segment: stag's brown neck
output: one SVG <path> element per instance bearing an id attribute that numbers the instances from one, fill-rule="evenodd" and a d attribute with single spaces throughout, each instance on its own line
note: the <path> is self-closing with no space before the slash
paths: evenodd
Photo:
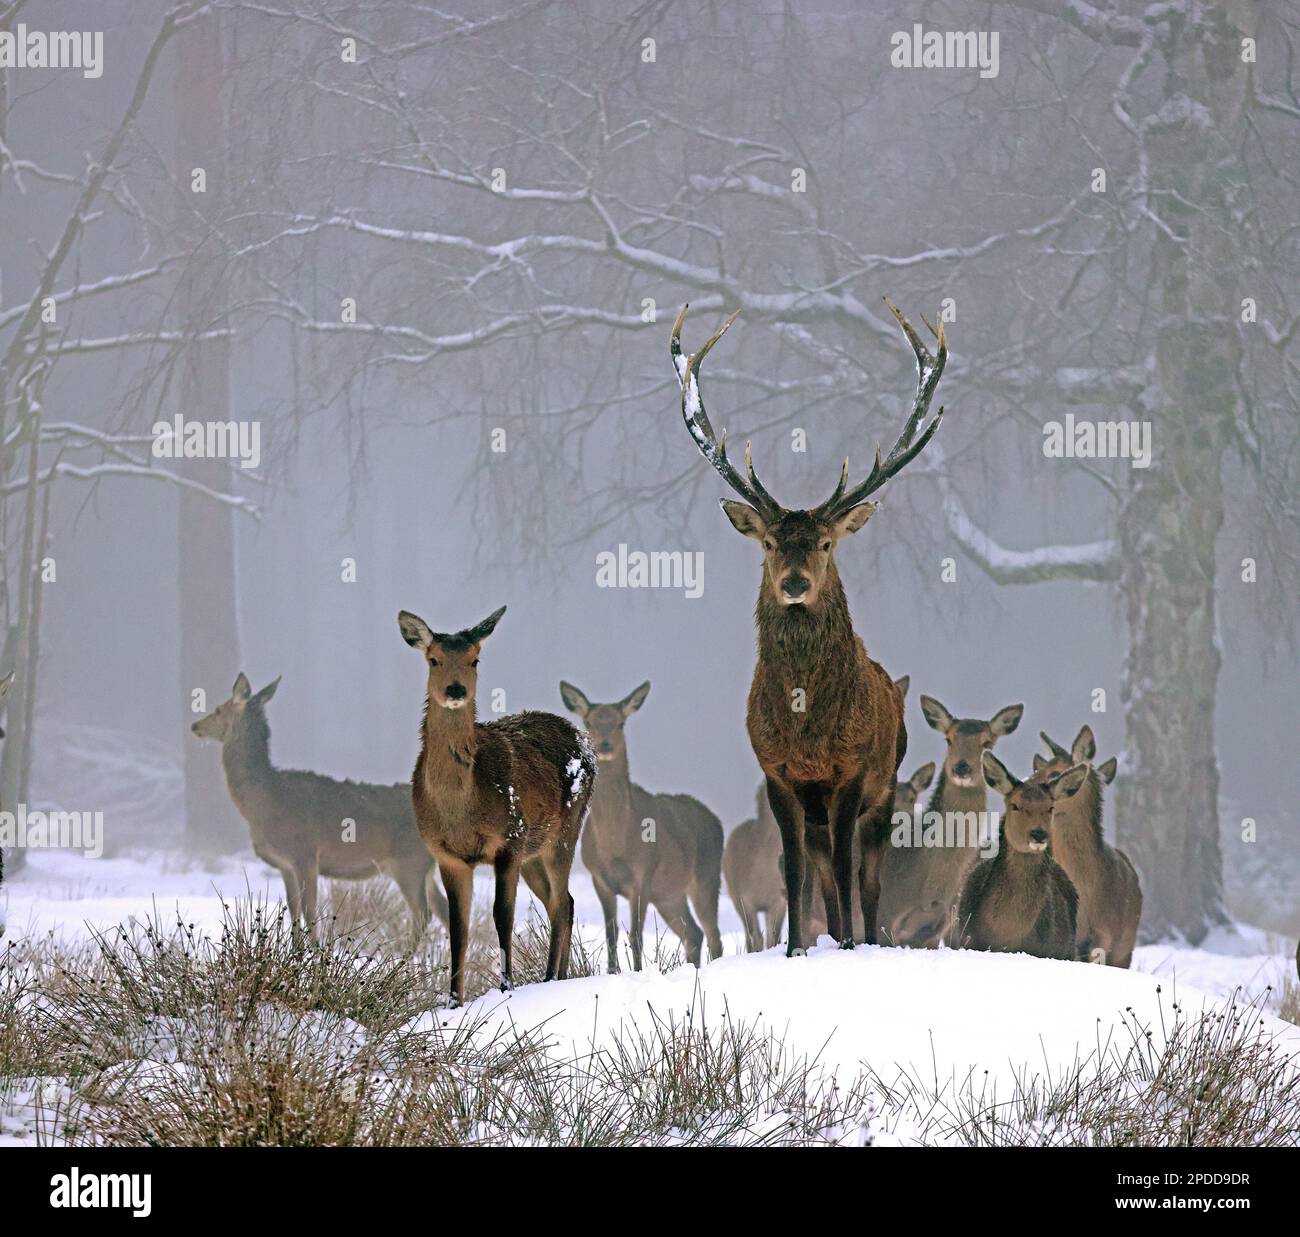
<path id="1" fill-rule="evenodd" d="M 829 563 L 815 604 L 788 606 L 775 600 L 766 578 L 762 582 L 756 607 L 756 617 L 759 673 L 775 676 L 784 694 L 786 680 L 810 688 L 821 681 L 852 683 L 856 666 L 855 637 L 846 597 L 833 560 Z"/>
<path id="2" fill-rule="evenodd" d="M 448 709 L 426 700 L 423 729 L 422 775 L 428 789 L 444 800 L 449 796 L 468 798 L 473 791 L 473 772 L 478 742 L 474 701 L 470 700 L 462 709 Z"/>

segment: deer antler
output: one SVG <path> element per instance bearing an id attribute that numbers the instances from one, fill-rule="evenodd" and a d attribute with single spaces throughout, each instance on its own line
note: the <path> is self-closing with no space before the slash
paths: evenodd
<path id="1" fill-rule="evenodd" d="M 739 308 L 710 336 L 698 351 L 688 355 L 683 354 L 680 343 L 680 332 L 689 307 L 686 303 L 678 314 L 673 327 L 670 343 L 670 352 L 682 391 L 682 416 L 700 452 L 732 489 L 769 522 L 780 512 L 780 506 L 757 478 L 752 463 L 750 444 L 746 443 L 744 476 L 727 457 L 725 429 L 720 439 L 716 435 L 704 407 L 698 376 L 700 365 L 706 355 L 728 329 L 740 313 Z"/>
<path id="2" fill-rule="evenodd" d="M 937 340 L 937 354 L 932 354 L 904 316 L 886 297 L 885 303 L 899 324 L 915 352 L 918 370 L 917 389 L 911 411 L 895 444 L 883 462 L 878 445 L 872 470 L 863 481 L 848 490 L 849 465 L 846 458 L 835 492 L 815 510 L 818 517 L 834 520 L 864 500 L 905 467 L 928 443 L 939 427 L 944 411 L 942 405 L 917 438 L 916 430 L 926 415 L 947 360 L 947 345 L 942 319 L 937 332 L 923 316 L 923 321 Z"/>

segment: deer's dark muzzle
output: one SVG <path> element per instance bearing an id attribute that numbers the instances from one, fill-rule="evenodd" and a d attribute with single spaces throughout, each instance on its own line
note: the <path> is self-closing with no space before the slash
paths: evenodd
<path id="1" fill-rule="evenodd" d="M 446 688 L 445 697 L 449 700 L 462 700 L 466 698 L 467 694 L 465 687 L 460 682 L 454 682 Z"/>
<path id="2" fill-rule="evenodd" d="M 972 776 L 972 769 L 969 763 L 965 760 L 961 760 L 953 767 L 953 773 L 955 777 L 964 779 Z"/>
<path id="3" fill-rule="evenodd" d="M 1049 839 L 1048 831 L 1044 829 L 1033 829 L 1028 835 L 1030 840 L 1036 843 L 1045 845 Z"/>
<path id="4" fill-rule="evenodd" d="M 798 573 L 792 572 L 781 581 L 781 591 L 784 597 L 790 601 L 798 601 L 806 595 L 811 586 L 810 579 Z"/>

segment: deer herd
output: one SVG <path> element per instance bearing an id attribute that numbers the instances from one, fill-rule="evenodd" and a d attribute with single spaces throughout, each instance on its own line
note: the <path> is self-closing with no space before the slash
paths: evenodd
<path id="1" fill-rule="evenodd" d="M 451 948 L 450 1000 L 464 1002 L 474 868 L 491 865 L 503 990 L 511 987 L 515 899 L 520 876 L 545 909 L 550 929 L 546 979 L 566 978 L 575 916 L 568 878 L 579 849 L 603 911 L 609 970 L 619 969 L 619 897 L 627 901 L 631 965 L 642 969 L 644 920 L 651 905 L 680 939 L 692 964 L 722 954 L 718 907 L 723 875 L 751 951 L 778 946 L 784 929 L 787 957 L 799 956 L 822 931 L 849 950 L 859 943 L 932 948 L 943 945 L 1129 966 L 1142 907 L 1133 864 L 1102 837 L 1102 786 L 1115 776 L 1115 760 L 1094 766 L 1095 741 L 1085 725 L 1069 751 L 1050 740 L 1026 780 L 1017 780 L 991 749 L 1022 720 L 1019 703 L 984 718 L 957 718 L 931 696 L 919 697 L 924 719 L 945 740 L 945 757 L 898 778 L 908 747 L 903 707 L 909 680 L 891 678 L 855 632 L 834 552 L 842 539 L 861 530 L 878 508 L 868 499 L 923 451 L 943 419 L 929 408 L 948 359 L 944 328 L 932 329 L 933 353 L 897 308 L 886 302 L 916 356 L 918 380 L 910 409 L 891 451 L 854 484 L 846 461 L 830 497 L 810 510 L 783 508 L 758 479 L 747 445 L 743 470 L 734 464 L 704 409 L 700 365 L 735 320 L 735 313 L 692 354 L 681 349 L 684 306 L 669 337 L 685 424 L 697 448 L 738 497 L 720 503 L 734 529 L 762 545 L 763 565 L 756 608 L 757 658 L 747 704 L 747 730 L 762 776 L 756 815 L 725 836 L 718 818 L 690 795 L 649 793 L 631 780 L 625 726 L 649 695 L 648 681 L 615 703 L 592 703 L 578 687 L 561 681 L 560 698 L 584 729 L 553 713 L 526 711 L 483 723 L 474 715 L 478 659 L 506 607 L 466 630 L 441 633 L 407 610 L 398 615 L 400 635 L 424 657 L 427 673 L 421 747 L 411 785 L 366 785 L 272 766 L 265 708 L 279 680 L 254 693 L 241 672 L 230 699 L 193 725 L 194 734 L 219 741 L 230 794 L 250 828 L 255 852 L 282 873 L 291 916 L 315 927 L 318 880 L 387 875 L 397 884 L 420 932 L 435 912 L 448 926 Z M 987 810 L 990 788 L 1005 808 L 995 816 Z"/>

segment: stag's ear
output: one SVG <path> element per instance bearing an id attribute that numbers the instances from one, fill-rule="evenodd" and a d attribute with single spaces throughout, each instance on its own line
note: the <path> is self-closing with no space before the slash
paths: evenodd
<path id="1" fill-rule="evenodd" d="M 470 642 L 476 644 L 480 643 L 491 635 L 499 621 L 506 611 L 507 607 L 503 605 L 486 618 L 463 633 Z"/>
<path id="2" fill-rule="evenodd" d="M 1096 751 L 1095 739 L 1091 727 L 1086 724 L 1081 728 L 1074 742 L 1070 755 L 1074 763 L 1089 762 L 1095 757 Z"/>
<path id="3" fill-rule="evenodd" d="M 933 780 L 936 770 L 935 762 L 931 761 L 917 769 L 909 780 L 911 786 L 918 794 L 930 786 Z"/>
<path id="4" fill-rule="evenodd" d="M 274 695 L 283 676 L 277 676 L 277 678 L 262 688 L 251 699 L 249 703 L 259 705 L 265 705 Z"/>
<path id="5" fill-rule="evenodd" d="M 932 728 L 942 733 L 946 733 L 953 723 L 953 717 L 943 705 L 932 697 L 923 694 L 918 698 L 926 721 Z"/>
<path id="6" fill-rule="evenodd" d="M 591 707 L 590 702 L 579 689 L 565 681 L 561 681 L 559 685 L 561 697 L 566 708 L 581 718 L 585 718 Z"/>
<path id="7" fill-rule="evenodd" d="M 982 766 L 986 783 L 1005 798 L 1020 783 L 992 753 L 986 750 L 982 755 Z"/>
<path id="8" fill-rule="evenodd" d="M 423 651 L 428 649 L 434 641 L 434 634 L 425 621 L 414 614 L 404 610 L 400 610 L 398 615 L 399 627 L 403 639 L 411 646 Z"/>
<path id="9" fill-rule="evenodd" d="M 1071 798 L 1083 785 L 1088 773 L 1088 765 L 1080 763 L 1060 774 L 1048 783 L 1048 789 L 1051 796 L 1056 801 Z"/>
<path id="10" fill-rule="evenodd" d="M 650 682 L 646 681 L 639 686 L 618 704 L 625 719 L 639 709 L 647 697 L 651 686 Z"/>
<path id="11" fill-rule="evenodd" d="M 735 500 L 721 500 L 721 506 L 733 526 L 741 533 L 760 542 L 767 532 L 767 525 L 757 510 L 746 503 Z"/>
<path id="12" fill-rule="evenodd" d="M 1040 737 L 1053 757 L 1058 759 L 1070 757 L 1070 753 L 1058 744 L 1047 735 L 1046 732 L 1040 731 Z"/>
<path id="13" fill-rule="evenodd" d="M 1112 783 L 1117 773 L 1117 757 L 1112 757 L 1095 768 L 1103 783 L 1108 784 Z"/>
<path id="14" fill-rule="evenodd" d="M 1018 726 L 1021 720 L 1024 708 L 1023 704 L 1015 704 L 1001 710 L 990 720 L 990 726 L 995 736 L 1002 736 L 1012 733 Z"/>
<path id="15" fill-rule="evenodd" d="M 899 692 L 901 698 L 905 698 L 910 686 L 910 675 L 905 675 L 894 681 L 895 685 Z"/>
<path id="16" fill-rule="evenodd" d="M 232 698 L 236 701 L 242 703 L 247 702 L 251 695 L 251 685 L 246 675 L 241 670 L 235 681 L 232 690 Z"/>
<path id="17" fill-rule="evenodd" d="M 871 502 L 864 502 L 852 508 L 835 523 L 835 536 L 840 537 L 854 533 L 862 528 L 877 509 L 878 505 Z"/>

